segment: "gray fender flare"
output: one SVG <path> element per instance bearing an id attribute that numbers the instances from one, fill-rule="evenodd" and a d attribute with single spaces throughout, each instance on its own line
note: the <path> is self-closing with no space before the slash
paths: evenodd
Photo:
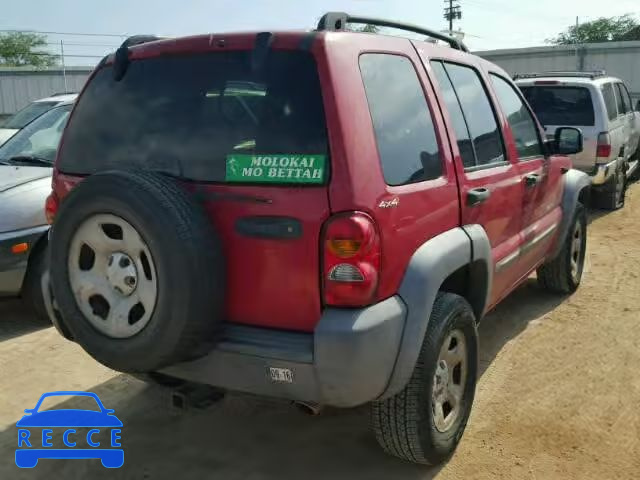
<path id="1" fill-rule="evenodd" d="M 463 267 L 469 267 L 469 284 L 474 286 L 469 289 L 468 299 L 471 303 L 478 320 L 485 312 L 491 290 L 493 267 L 489 240 L 483 228 L 478 225 L 468 225 L 445 232 L 427 241 L 416 250 L 410 261 L 399 289 L 398 294 L 407 307 L 407 315 L 398 355 L 394 369 L 386 389 L 380 399 L 387 398 L 396 394 L 404 388 L 412 373 L 418 358 L 436 297 L 447 277 Z"/>
<path id="2" fill-rule="evenodd" d="M 586 189 L 591 189 L 591 178 L 585 173 L 575 169 L 570 169 L 564 176 L 564 190 L 561 207 L 563 214 L 555 244 L 549 254 L 548 259 L 550 261 L 556 258 L 560 252 L 567 236 L 572 222 L 581 193 Z"/>

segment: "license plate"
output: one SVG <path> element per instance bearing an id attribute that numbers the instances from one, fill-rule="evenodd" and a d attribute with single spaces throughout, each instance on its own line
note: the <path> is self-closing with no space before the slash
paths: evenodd
<path id="1" fill-rule="evenodd" d="M 269 367 L 269 373 L 271 381 L 275 382 L 284 383 L 293 383 L 293 374 L 290 369 Z"/>

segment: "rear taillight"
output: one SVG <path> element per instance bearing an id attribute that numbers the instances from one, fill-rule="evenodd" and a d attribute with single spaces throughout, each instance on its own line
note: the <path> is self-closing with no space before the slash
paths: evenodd
<path id="1" fill-rule="evenodd" d="M 324 303 L 331 306 L 354 307 L 368 305 L 374 301 L 379 277 L 381 251 L 380 238 L 373 219 L 369 216 L 360 212 L 352 212 L 334 216 L 325 224 L 323 242 L 323 285 Z"/>
<path id="2" fill-rule="evenodd" d="M 599 134 L 597 144 L 597 151 L 596 155 L 597 159 L 603 159 L 607 160 L 610 158 L 612 149 L 611 144 L 611 138 L 609 133 L 604 132 Z"/>
<path id="3" fill-rule="evenodd" d="M 51 192 L 46 199 L 45 204 L 45 217 L 48 224 L 52 225 L 58 210 L 59 204 L 58 198 L 54 192 Z"/>

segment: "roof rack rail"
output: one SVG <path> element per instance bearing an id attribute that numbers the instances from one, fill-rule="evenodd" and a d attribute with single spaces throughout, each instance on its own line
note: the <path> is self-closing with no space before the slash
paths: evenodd
<path id="1" fill-rule="evenodd" d="M 125 48 L 146 43 L 163 39 L 164 38 L 152 35 L 135 35 L 129 37 L 121 44 L 120 48 L 126 47 Z"/>
<path id="2" fill-rule="evenodd" d="M 607 76 L 607 72 L 604 70 L 597 70 L 595 71 L 557 71 L 533 73 L 521 74 L 517 74 L 513 76 L 514 80 L 523 79 L 537 78 L 548 77 L 560 77 L 583 78 L 595 79 L 600 78 Z"/>
<path id="3" fill-rule="evenodd" d="M 388 20 L 357 16 L 352 16 L 346 13 L 340 12 L 329 12 L 322 16 L 317 26 L 317 31 L 336 31 L 345 30 L 347 23 L 358 24 L 368 24 L 383 27 L 388 27 L 413 32 L 446 42 L 453 48 L 465 52 L 469 51 L 463 42 L 442 33 L 417 26 Z"/>
<path id="4" fill-rule="evenodd" d="M 55 97 L 69 95 L 76 94 L 79 92 L 71 91 L 69 92 L 57 92 L 49 96 L 50 97 Z"/>

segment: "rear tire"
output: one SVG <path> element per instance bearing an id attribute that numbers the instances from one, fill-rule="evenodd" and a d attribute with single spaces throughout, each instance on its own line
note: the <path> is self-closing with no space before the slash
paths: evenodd
<path id="1" fill-rule="evenodd" d="M 596 205 L 599 208 L 614 211 L 624 207 L 625 201 L 627 183 L 626 172 L 626 165 L 618 168 L 610 182 L 602 188 L 595 191 Z"/>
<path id="2" fill-rule="evenodd" d="M 478 366 L 478 338 L 474 313 L 466 300 L 458 295 L 447 293 L 439 293 L 435 301 L 419 357 L 409 382 L 401 392 L 390 398 L 372 403 L 372 427 L 378 442 L 387 453 L 410 462 L 431 465 L 439 464 L 447 460 L 454 452 L 463 434 L 470 414 L 475 392 Z M 449 391 L 458 392 L 459 399 L 455 407 L 453 401 L 449 402 L 450 411 L 443 400 Z M 455 358 L 463 347 L 466 352 L 466 362 L 457 364 L 455 359 L 442 363 L 444 358 Z M 437 411 L 443 412 L 444 416 L 438 415 Z M 454 337 L 457 341 L 452 348 Z"/>
<path id="3" fill-rule="evenodd" d="M 580 284 L 582 277 L 586 252 L 587 232 L 587 223 L 586 210 L 582 204 L 578 203 L 573 219 L 562 248 L 556 258 L 538 268 L 537 273 L 538 284 L 544 289 L 553 293 L 568 294 L 575 292 Z"/>
<path id="4" fill-rule="evenodd" d="M 636 166 L 634 172 L 630 175 L 627 176 L 628 183 L 629 182 L 634 182 L 640 179 L 640 145 L 631 159 L 632 162 L 636 162 Z"/>
<path id="5" fill-rule="evenodd" d="M 22 294 L 22 300 L 26 308 L 32 311 L 35 317 L 39 322 L 46 323 L 50 323 L 45 304 L 42 288 L 42 278 L 48 266 L 47 249 L 46 241 L 44 244 L 38 244 L 32 252 L 29 259 L 27 272 L 23 283 Z"/>

